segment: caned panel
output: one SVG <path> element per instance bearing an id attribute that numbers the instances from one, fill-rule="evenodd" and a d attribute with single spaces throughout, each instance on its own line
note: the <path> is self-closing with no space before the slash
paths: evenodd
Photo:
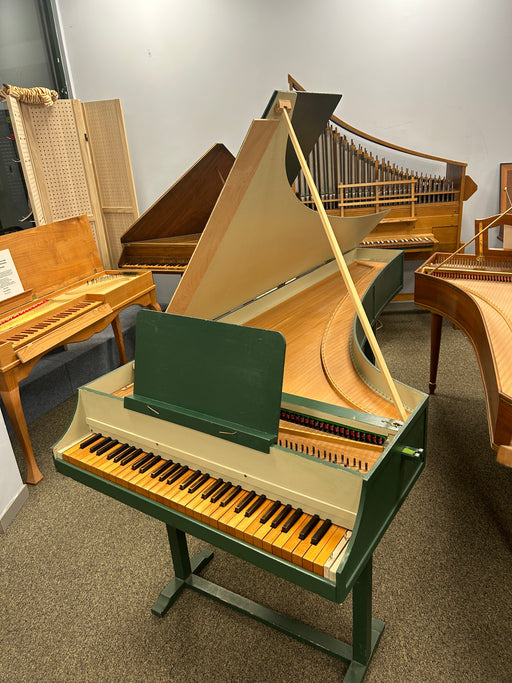
<path id="1" fill-rule="evenodd" d="M 127 176 L 131 176 L 131 166 L 127 157 L 127 146 L 119 100 L 108 100 L 95 102 L 83 103 L 100 195 L 103 206 L 110 207 L 126 207 L 131 206 L 133 199 L 131 185 Z"/>
<path id="2" fill-rule="evenodd" d="M 51 107 L 21 105 L 22 112 L 26 125 L 32 159 L 39 182 L 44 204 L 48 206 L 49 214 L 46 218 L 53 221 L 84 214 L 89 216 L 93 215 L 87 178 L 82 157 L 76 120 L 72 100 L 59 100 Z"/>
<path id="3" fill-rule="evenodd" d="M 96 245 L 98 244 L 98 230 L 96 222 L 94 219 L 89 219 L 91 229 Z"/>
<path id="4" fill-rule="evenodd" d="M 104 212 L 104 218 L 105 228 L 109 237 L 111 258 L 115 268 L 116 267 L 121 255 L 122 250 L 121 237 L 135 221 L 138 216 L 133 213 L 116 213 Z"/>
<path id="5" fill-rule="evenodd" d="M 100 101 L 84 103 L 83 107 L 89 138 L 101 208 L 112 262 L 116 264 L 121 252 L 120 237 L 132 224 L 139 215 L 121 104 L 119 100 Z"/>
<path id="6" fill-rule="evenodd" d="M 31 156 L 24 123 L 19 101 L 10 96 L 6 98 L 10 115 L 24 177 L 31 207 L 36 224 L 43 224 L 48 222 L 50 218 L 45 215 L 35 171 Z"/>

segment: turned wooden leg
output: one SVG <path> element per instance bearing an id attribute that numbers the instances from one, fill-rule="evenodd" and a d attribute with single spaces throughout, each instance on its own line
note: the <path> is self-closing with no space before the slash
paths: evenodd
<path id="1" fill-rule="evenodd" d="M 124 365 L 127 362 L 125 349 L 124 342 L 119 316 L 116 316 L 112 321 L 111 325 L 112 327 L 117 346 L 119 355 L 120 365 Z"/>
<path id="2" fill-rule="evenodd" d="M 36 485 L 44 478 L 37 465 L 32 448 L 29 436 L 28 429 L 21 404 L 18 382 L 10 389 L 0 391 L 1 396 L 8 415 L 18 439 L 21 445 L 26 463 L 27 471 L 27 483 Z"/>
<path id="3" fill-rule="evenodd" d="M 429 393 L 434 394 L 436 387 L 436 382 L 441 340 L 442 324 L 442 316 L 434 313 L 431 314 L 431 347 L 430 370 Z"/>
<path id="4" fill-rule="evenodd" d="M 155 292 L 154 290 L 151 294 L 150 298 L 150 302 L 148 306 L 149 308 L 158 312 L 161 312 L 162 309 L 157 301 Z"/>

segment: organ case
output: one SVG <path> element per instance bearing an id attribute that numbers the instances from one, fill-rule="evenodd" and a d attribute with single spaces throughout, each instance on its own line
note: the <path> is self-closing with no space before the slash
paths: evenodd
<path id="1" fill-rule="evenodd" d="M 453 251 L 459 246 L 463 204 L 478 188 L 466 171 L 467 164 L 424 153 L 412 151 L 379 139 L 361 131 L 332 114 L 327 125 L 320 135 L 308 157 L 308 163 L 327 211 L 334 215 L 353 216 L 389 208 L 389 213 L 362 242 L 362 246 L 403 249 L 407 259 L 425 259 L 435 251 Z M 295 187 L 298 196 L 307 206 L 313 203 L 302 170 L 297 176 Z M 305 90 L 293 77 L 288 75 L 290 89 L 300 92 Z M 403 163 L 424 169 L 403 168 Z"/>

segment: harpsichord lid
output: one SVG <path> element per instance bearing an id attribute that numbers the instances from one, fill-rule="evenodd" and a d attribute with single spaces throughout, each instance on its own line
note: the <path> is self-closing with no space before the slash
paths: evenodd
<path id="1" fill-rule="evenodd" d="M 312 93 L 293 93 L 285 91 L 274 93 L 265 112 L 266 118 L 253 121 L 220 196 L 207 224 L 185 274 L 181 280 L 168 308 L 170 312 L 205 318 L 215 318 L 306 272 L 334 258 L 317 213 L 301 203 L 290 186 L 290 180 L 298 168 L 290 150 L 287 128 L 274 106 L 279 99 L 287 99 L 291 105 L 291 118 L 303 150 L 307 154 L 341 96 Z M 330 221 L 342 249 L 345 253 L 356 247 L 384 216 L 385 212 L 368 216 L 347 218 L 330 216 Z"/>

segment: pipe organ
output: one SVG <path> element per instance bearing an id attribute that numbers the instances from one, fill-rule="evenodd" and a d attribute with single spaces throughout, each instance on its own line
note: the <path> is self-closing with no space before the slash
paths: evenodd
<path id="1" fill-rule="evenodd" d="M 357 145 L 336 127 L 330 123 L 321 135 L 309 156 L 309 165 L 318 181 L 326 208 L 335 209 L 349 206 L 370 209 L 376 205 L 401 205 L 408 204 L 412 195 L 416 204 L 454 202 L 459 192 L 456 188 L 454 180 L 446 177 L 427 175 L 401 167 L 385 159 L 380 159 L 361 145 Z M 311 196 L 301 170 L 298 177 L 298 190 L 301 200 L 305 203 L 312 203 Z"/>
<path id="2" fill-rule="evenodd" d="M 466 172 L 466 164 L 408 150 L 377 139 L 360 131 L 333 115 L 320 135 L 308 157 L 308 164 L 326 209 L 330 214 L 345 216 L 361 215 L 388 209 L 389 213 L 360 245 L 403 249 L 409 258 L 427 258 L 434 250 L 453 251 L 459 246 L 463 203 L 478 187 Z M 302 202 L 313 209 L 313 201 L 303 173 L 299 171 L 295 184 L 295 191 Z M 305 90 L 289 75 L 290 90 L 300 91 Z M 412 166 L 423 163 L 428 169 L 415 171 Z"/>

